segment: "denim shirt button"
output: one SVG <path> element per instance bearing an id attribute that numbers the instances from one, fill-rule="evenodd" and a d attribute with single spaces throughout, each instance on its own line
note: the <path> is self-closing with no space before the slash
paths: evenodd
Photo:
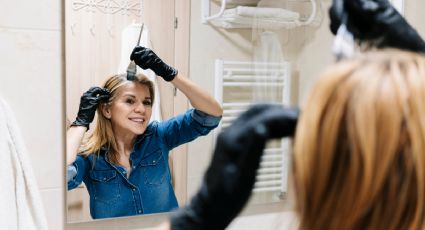
<path id="1" fill-rule="evenodd" d="M 136 191 L 135 187 L 134 189 L 133 187 L 132 191 Z"/>
<path id="2" fill-rule="evenodd" d="M 104 181 L 106 181 L 106 178 L 103 178 Z"/>
<path id="3" fill-rule="evenodd" d="M 138 213 L 141 213 L 141 210 L 138 210 Z"/>

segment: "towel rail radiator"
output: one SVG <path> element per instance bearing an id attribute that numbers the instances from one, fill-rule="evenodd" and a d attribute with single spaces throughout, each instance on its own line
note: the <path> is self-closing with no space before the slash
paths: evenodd
<path id="1" fill-rule="evenodd" d="M 285 104 L 290 104 L 290 84 L 290 64 L 286 62 L 278 63 L 269 63 L 226 61 L 219 59 L 215 61 L 215 97 L 223 108 L 223 117 L 219 127 L 215 129 L 214 136 L 217 137 L 218 133 L 224 128 L 230 125 L 237 116 L 253 104 L 253 91 L 264 89 L 260 83 L 266 83 L 273 86 L 267 89 L 277 90 L 275 100 L 268 100 L 268 103 Z M 290 145 L 288 138 L 274 142 L 272 146 L 268 145 L 264 151 L 261 164 L 257 173 L 256 182 L 253 190 L 255 193 L 264 192 L 278 192 L 280 197 L 287 192 L 288 168 Z M 231 98 L 234 94 L 235 99 Z"/>

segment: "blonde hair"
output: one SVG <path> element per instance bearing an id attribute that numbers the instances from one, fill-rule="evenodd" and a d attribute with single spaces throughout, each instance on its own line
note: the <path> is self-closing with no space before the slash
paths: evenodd
<path id="1" fill-rule="evenodd" d="M 118 150 L 117 145 L 110 120 L 106 118 L 103 114 L 101 110 L 103 105 L 97 107 L 97 115 L 96 124 L 92 133 L 88 137 L 84 143 L 81 151 L 83 155 L 87 155 L 94 154 L 95 158 L 100 153 L 100 149 L 104 146 L 108 148 L 108 159 L 111 163 L 118 164 Z M 116 97 L 118 91 L 122 87 L 132 81 L 148 87 L 151 99 L 152 105 L 154 102 L 154 95 L 155 95 L 153 82 L 148 79 L 149 78 L 142 74 L 137 74 L 134 80 L 127 80 L 125 73 L 120 75 L 114 75 L 108 78 L 103 85 L 103 87 L 109 90 L 111 95 L 108 103 L 111 103 Z"/>
<path id="2" fill-rule="evenodd" d="M 333 66 L 323 74 L 313 89 L 304 108 L 297 127 L 294 152 L 294 174 L 297 210 L 300 220 L 300 229 L 420 229 L 424 228 L 425 194 L 425 58 L 420 55 L 403 51 L 388 50 L 372 52 L 343 62 Z"/>

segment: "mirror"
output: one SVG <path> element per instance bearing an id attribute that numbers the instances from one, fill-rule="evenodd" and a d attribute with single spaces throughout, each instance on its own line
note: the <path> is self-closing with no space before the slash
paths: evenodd
<path id="1" fill-rule="evenodd" d="M 278 9 L 290 9 L 284 15 L 304 22 L 311 18 L 311 25 L 291 28 L 257 18 L 248 22 L 255 27 L 251 30 L 237 24 L 235 29 L 235 20 L 240 20 L 234 15 L 235 1 L 228 1 L 226 17 L 203 24 L 201 19 L 209 16 L 209 14 L 201 16 L 201 12 L 218 12 L 221 6 L 219 1 L 171 1 L 165 0 L 151 1 L 125 0 L 97 1 L 73 0 L 66 2 L 66 107 L 67 119 L 71 122 L 76 118 L 81 94 L 94 85 L 100 86 L 107 76 L 121 72 L 127 67 L 129 54 L 136 42 L 141 22 L 144 26 L 142 44 L 150 40 L 151 46 L 163 60 L 179 69 L 179 73 L 183 73 L 222 103 L 225 113 L 220 126 L 209 135 L 181 147 L 174 149 L 169 160 L 172 183 L 179 205 L 184 205 L 188 199 L 199 187 L 203 173 L 209 163 L 214 144 L 214 136 L 250 104 L 264 101 L 288 104 L 299 104 L 322 67 L 333 61 L 330 51 L 332 39 L 327 22 L 322 22 L 325 9 L 319 1 L 314 7 L 310 1 L 251 1 L 250 5 L 255 4 L 261 7 L 274 7 Z M 259 175 L 251 205 L 253 210 L 270 210 L 290 206 L 289 162 L 290 143 L 286 141 L 278 141 L 269 144 L 265 158 L 259 171 Z M 100 212 L 100 217 L 116 217 L 107 215 L 110 209 L 115 209 L 113 200 L 119 200 L 123 190 L 129 190 L 128 185 L 112 186 L 117 177 L 123 177 L 125 170 L 118 167 L 116 171 L 108 171 L 96 172 L 89 175 L 96 183 L 105 185 L 108 192 L 89 197 L 86 186 L 83 182 L 67 193 L 68 222 L 92 221 L 90 210 Z M 160 98 L 159 108 L 162 119 L 170 118 L 187 110 L 187 101 L 185 96 L 171 85 L 160 78 L 155 78 Z M 146 214 L 143 211 L 139 213 L 142 202 L 135 200 L 130 206 L 133 211 L 132 215 Z M 99 201 L 104 204 L 101 208 L 91 207 L 89 198 Z M 155 186 L 157 179 L 149 177 L 145 179 L 148 184 Z M 323 54 L 319 60 L 311 54 L 312 50 Z M 152 157 L 145 165 L 155 164 L 158 159 Z M 156 192 L 156 197 L 167 197 L 165 193 Z M 257 208 L 265 203 L 267 208 Z M 126 38 L 127 34 L 132 34 L 131 39 Z M 122 52 L 125 45 L 129 50 Z M 126 213 L 117 216 L 131 215 Z"/>
<path id="2" fill-rule="evenodd" d="M 130 62 L 129 58 L 131 51 L 137 42 L 140 29 L 143 23 L 143 28 L 140 44 L 151 48 L 167 63 L 178 68 L 180 73 L 187 75 L 187 68 L 188 46 L 178 49 L 174 49 L 178 33 L 187 33 L 183 26 L 177 34 L 175 30 L 175 12 L 188 9 L 181 7 L 177 10 L 173 1 L 149 1 L 129 0 L 97 1 L 74 0 L 65 2 L 66 70 L 66 118 L 68 127 L 75 120 L 79 107 L 81 95 L 92 86 L 101 86 L 108 76 L 125 72 Z M 87 175 L 94 180 L 90 188 L 84 183 L 78 184 L 71 190 L 67 192 L 67 222 L 83 222 L 93 220 L 93 215 L 102 218 L 164 212 L 179 204 L 184 204 L 186 199 L 186 158 L 187 146 L 181 146 L 172 150 L 169 159 L 158 159 L 153 155 L 142 162 L 148 166 L 156 165 L 161 160 L 168 162 L 169 170 L 169 179 L 173 189 L 162 192 L 157 192 L 164 178 L 146 178 L 147 185 L 154 197 L 144 197 L 144 202 L 134 200 L 133 205 L 126 204 L 132 211 L 120 213 L 108 214 L 108 210 L 117 209 L 113 201 L 123 195 L 124 185 L 113 186 L 122 168 L 116 167 L 117 171 L 106 170 L 99 172 L 91 172 Z M 176 92 L 172 85 L 158 77 L 153 77 L 155 88 L 155 101 L 152 107 L 151 121 L 155 120 L 161 121 L 187 111 L 187 98 Z M 144 210 L 139 206 L 144 205 L 150 200 L 163 200 L 166 196 L 174 199 L 172 204 L 160 209 L 158 204 L 151 204 L 155 207 L 149 211 Z M 142 72 L 149 77 L 154 73 L 138 69 L 138 73 Z M 95 127 L 92 123 L 86 136 L 90 134 Z M 104 206 L 94 207 L 95 200 Z M 179 62 L 173 58 L 178 50 Z M 169 194 L 174 189 L 175 197 Z M 89 196 L 88 190 L 94 193 Z M 136 190 L 135 194 L 142 193 Z M 188 2 L 185 7 L 189 6 Z"/>
<path id="3" fill-rule="evenodd" d="M 275 1 L 255 1 L 261 8 L 270 5 L 276 8 L 286 8 L 298 13 L 289 13 L 303 21 L 312 16 L 312 25 L 308 27 L 290 28 L 268 28 L 260 23 L 253 29 L 241 28 L 226 28 L 229 22 L 217 20 L 203 25 L 199 9 L 204 9 L 207 3 L 211 14 L 219 11 L 220 1 L 146 1 L 130 0 L 98 1 L 74 0 L 66 2 L 66 110 L 67 120 L 71 123 L 77 115 L 81 95 L 93 85 L 100 86 L 108 76 L 125 71 L 129 62 L 128 58 L 132 48 L 136 43 L 139 31 L 143 22 L 143 30 L 141 44 L 150 44 L 156 53 L 167 63 L 176 67 L 193 81 L 215 97 L 223 106 L 226 113 L 221 124 L 212 134 L 216 134 L 250 104 L 264 101 L 288 104 L 297 104 L 310 84 L 311 77 L 327 63 L 332 61 L 329 49 L 332 38 L 326 25 L 320 24 L 324 10 L 319 3 L 312 11 L 311 2 Z M 73 189 L 67 193 L 67 222 L 78 222 L 91 221 L 93 215 L 97 218 L 102 218 L 155 213 L 171 210 L 159 208 L 151 212 L 145 212 L 141 207 L 151 200 L 170 197 L 166 193 L 155 189 L 163 178 L 144 177 L 147 187 L 154 191 L 156 197 L 143 197 L 145 204 L 141 201 L 139 192 L 131 187 L 131 183 L 115 185 L 118 178 L 123 179 L 126 171 L 124 167 L 116 167 L 112 170 L 89 171 L 88 176 L 94 181 L 90 186 L 83 183 L 72 185 Z M 214 135 L 208 135 L 186 145 L 174 149 L 168 162 L 172 184 L 179 205 L 184 205 L 188 199 L 199 187 L 203 173 L 209 163 L 214 143 Z M 259 171 L 259 176 L 252 202 L 254 211 L 260 204 L 267 204 L 266 211 L 287 203 L 289 186 L 288 178 L 290 143 L 286 141 L 277 141 L 268 145 L 267 155 Z M 188 107 L 186 97 L 171 85 L 160 78 L 154 78 L 160 100 L 158 109 L 162 119 L 169 118 L 186 111 Z M 320 61 L 311 57 L 310 50 L 321 46 L 325 54 Z M 125 194 L 131 202 L 125 206 L 130 208 L 126 210 L 115 205 Z M 161 159 L 152 156 L 144 162 L 145 166 L 151 166 Z M 237 6 L 230 1 L 226 8 L 231 9 Z M 301 62 L 310 68 L 299 68 Z M 112 210 L 125 210 L 118 214 Z M 156 208 L 161 206 L 157 204 L 150 204 Z M 256 76 L 267 76 L 265 80 Z M 88 189 L 94 194 L 89 196 Z M 89 132 L 93 132 L 93 123 Z M 234 81 L 241 78 L 242 82 Z"/>

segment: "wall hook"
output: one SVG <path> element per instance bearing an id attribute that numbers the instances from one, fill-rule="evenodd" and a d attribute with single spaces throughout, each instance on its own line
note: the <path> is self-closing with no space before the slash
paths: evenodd
<path id="1" fill-rule="evenodd" d="M 91 34 L 94 36 L 95 36 L 95 30 L 94 32 L 95 27 L 94 23 L 90 28 L 91 29 L 89 29 Z"/>
<path id="2" fill-rule="evenodd" d="M 75 28 L 77 25 L 77 23 L 73 23 L 73 25 L 72 23 L 70 27 L 71 29 L 71 34 L 73 35 L 77 34 L 75 32 Z"/>
<path id="3" fill-rule="evenodd" d="M 108 26 L 108 29 L 107 29 L 109 36 L 113 37 L 113 32 L 112 31 L 114 26 Z"/>

